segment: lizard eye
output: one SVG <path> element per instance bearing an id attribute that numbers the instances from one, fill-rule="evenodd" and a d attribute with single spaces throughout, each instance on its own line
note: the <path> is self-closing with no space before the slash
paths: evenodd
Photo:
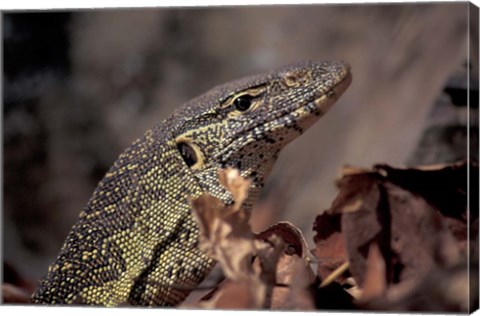
<path id="1" fill-rule="evenodd" d="M 237 97 L 233 102 L 235 109 L 242 112 L 247 111 L 250 107 L 252 103 L 252 97 L 249 95 L 244 95 Z"/>
<path id="2" fill-rule="evenodd" d="M 184 142 L 179 142 L 178 144 L 177 142 L 177 147 L 180 153 L 180 154 L 187 165 L 189 167 L 193 166 L 197 161 L 197 156 L 195 151 L 188 143 Z"/>

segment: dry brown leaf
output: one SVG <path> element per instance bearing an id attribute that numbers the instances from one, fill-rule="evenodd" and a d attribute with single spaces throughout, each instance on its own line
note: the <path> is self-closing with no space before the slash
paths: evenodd
<path id="1" fill-rule="evenodd" d="M 420 297 L 431 304 L 428 295 L 420 295 L 418 291 L 425 288 L 422 280 L 429 280 L 434 270 L 438 275 L 466 260 L 467 240 L 467 199 L 466 190 L 467 168 L 474 174 L 478 174 L 478 164 L 472 163 L 469 167 L 463 162 L 450 165 L 439 165 L 416 168 L 397 168 L 379 164 L 370 170 L 349 167 L 344 170 L 344 176 L 337 182 L 340 191 L 330 210 L 317 217 L 314 228 L 317 233 L 315 237 L 316 248 L 315 254 L 319 261 L 319 276 L 324 277 L 326 273 L 324 269 L 333 267 L 340 262 L 339 258 L 349 258 L 351 272 L 363 293 L 363 302 L 369 300 L 376 301 L 368 306 L 378 305 L 392 307 L 403 303 L 401 310 L 406 306 L 419 310 L 428 310 L 418 306 L 412 307 L 408 300 L 415 301 L 414 297 Z M 474 202 L 470 214 L 470 221 L 478 224 L 478 203 Z M 330 267 L 325 264 L 326 258 L 336 259 Z M 472 187 L 471 196 L 478 196 L 478 188 Z M 434 295 L 443 296 L 448 290 L 444 289 Z M 478 237 L 478 230 L 475 230 L 474 243 Z"/>
<path id="2" fill-rule="evenodd" d="M 362 290 L 362 301 L 367 301 L 373 298 L 382 296 L 385 292 L 387 288 L 386 271 L 386 267 L 384 259 L 377 244 L 375 243 L 371 243 L 368 255 L 367 262 L 367 267 L 365 275 L 365 278 Z"/>
<path id="3" fill-rule="evenodd" d="M 434 269 L 417 281 L 410 280 L 391 286 L 388 290 L 385 296 L 379 297 L 368 302 L 368 304 L 357 306 L 363 309 L 384 311 L 389 310 L 399 312 L 411 311 L 440 312 L 444 313 L 447 312 L 463 313 L 472 312 L 475 305 L 470 299 L 477 297 L 478 303 L 478 282 L 474 293 L 469 293 L 469 281 L 478 281 L 478 273 L 471 277 L 464 263 L 453 267 Z"/>
<path id="4" fill-rule="evenodd" d="M 307 251 L 308 247 L 305 239 L 301 230 L 291 223 L 287 221 L 282 221 L 268 228 L 262 232 L 257 234 L 256 237 L 259 239 L 266 241 L 273 235 L 277 235 L 285 242 L 287 247 L 287 251 L 292 254 L 294 253 L 303 258 L 307 258 Z"/>
<path id="5" fill-rule="evenodd" d="M 331 214 L 340 213 L 349 213 L 358 211 L 365 208 L 370 208 L 372 203 L 375 204 L 377 200 L 377 196 L 371 196 L 375 191 L 378 180 L 382 178 L 378 173 L 358 168 L 349 167 L 342 170 L 346 172 L 344 176 L 337 180 L 337 185 L 340 190 L 338 195 L 333 202 L 330 211 Z"/>
<path id="6" fill-rule="evenodd" d="M 220 200 L 206 193 L 195 199 L 190 202 L 194 210 L 193 214 L 200 228 L 200 238 L 210 238 L 218 229 L 218 224 L 219 224 L 216 220 L 221 216 L 223 211 L 225 207 L 224 203 Z"/>
<path id="7" fill-rule="evenodd" d="M 265 290 L 262 308 L 271 308 L 272 293 L 276 283 L 277 263 L 285 248 L 285 243 L 281 238 L 275 235 L 269 237 L 268 241 L 256 240 L 257 250 L 257 256 L 252 266 L 254 267 L 256 274 L 262 282 Z"/>
<path id="8" fill-rule="evenodd" d="M 338 182 L 340 192 L 327 214 L 342 214 L 342 231 L 351 265 L 350 270 L 362 286 L 366 267 L 367 254 L 370 242 L 376 242 L 387 263 L 387 278 L 390 283 L 423 274 L 437 264 L 453 264 L 459 260 L 460 250 L 465 249 L 466 227 L 462 222 L 465 217 L 466 196 L 464 191 L 466 167 L 464 163 L 449 165 L 440 165 L 418 169 L 410 168 L 395 168 L 385 165 L 378 165 L 371 171 L 349 167 L 344 176 Z M 448 204 L 442 196 L 450 197 Z M 320 246 L 316 237 L 317 248 Z"/>
<path id="9" fill-rule="evenodd" d="M 248 217 L 243 210 L 234 210 L 233 208 L 227 207 L 218 199 L 208 194 L 204 194 L 198 198 L 191 201 L 192 205 L 193 213 L 200 227 L 200 241 L 199 245 L 200 249 L 208 254 L 220 263 L 226 276 L 233 280 L 241 280 L 248 277 L 252 274 L 251 259 L 255 252 L 255 245 L 253 239 L 253 235 L 248 224 Z"/>
<path id="10" fill-rule="evenodd" d="M 293 267 L 298 262 L 303 262 L 303 266 L 310 268 L 310 259 L 308 256 L 308 246 L 302 232 L 295 226 L 292 223 L 284 221 L 285 222 L 280 222 L 270 227 L 264 231 L 256 235 L 257 239 L 261 239 L 270 243 L 270 239 L 275 236 L 281 239 L 285 245 L 284 251 L 278 259 L 276 265 L 276 282 L 282 284 L 290 284 L 295 275 Z M 308 275 L 308 282 L 312 283 L 314 278 L 313 272 Z"/>
<path id="11" fill-rule="evenodd" d="M 467 190 L 467 178 L 468 166 L 465 161 L 452 164 L 439 164 L 431 166 L 425 166 L 414 168 L 410 168 L 394 167 L 386 165 L 375 165 L 374 170 L 386 174 L 385 178 L 390 182 L 396 185 L 421 196 L 430 204 L 434 206 L 442 215 L 462 221 L 466 224 Z M 478 174 L 478 164 L 470 163 L 470 174 Z M 478 217 L 478 212 L 473 209 L 471 215 L 473 219 Z"/>
<path id="12" fill-rule="evenodd" d="M 252 293 L 252 286 L 254 286 L 251 281 L 228 281 L 223 283 L 211 300 L 207 301 L 203 301 L 198 305 L 203 308 L 214 309 L 259 309 L 257 299 Z"/>
<path id="13" fill-rule="evenodd" d="M 236 169 L 219 170 L 220 182 L 231 192 L 235 202 L 232 206 L 226 206 L 218 199 L 206 193 L 198 198 L 191 201 L 194 216 L 199 224 L 200 230 L 200 249 L 219 262 L 225 275 L 229 281 L 219 288 L 210 300 L 201 302 L 199 306 L 209 308 L 233 308 L 256 309 L 262 308 L 269 304 L 271 288 L 275 282 L 275 272 L 276 262 L 283 246 L 279 242 L 278 238 L 270 238 L 268 243 L 255 239 L 248 222 L 249 216 L 241 207 L 247 196 L 250 182 L 242 178 Z M 234 305 L 229 299 L 235 290 L 241 291 L 243 306 L 238 305 L 240 301 L 236 301 Z M 261 262 L 260 266 L 255 267 L 252 263 L 253 256 L 258 256 Z M 232 281 L 235 285 L 229 285 Z"/>
<path id="14" fill-rule="evenodd" d="M 317 275 L 323 280 L 329 276 L 334 271 L 343 264 L 348 261 L 348 255 L 345 246 L 344 236 L 341 232 L 341 214 L 331 214 L 328 211 L 316 217 L 313 228 L 316 233 L 314 237 L 315 247 L 313 253 L 317 260 Z M 345 279 L 339 279 L 340 283 Z"/>
<path id="15" fill-rule="evenodd" d="M 277 286 L 273 288 L 271 308 L 279 310 L 311 310 L 315 308 L 315 306 L 312 289 L 313 289 L 312 285 L 315 279 L 311 268 L 305 264 L 305 260 L 295 255 L 288 255 L 284 254 L 280 259 L 278 265 L 277 282 L 283 286 Z"/>
<path id="16" fill-rule="evenodd" d="M 249 215 L 240 207 L 247 196 L 250 182 L 242 178 L 237 170 L 229 168 L 225 170 L 219 170 L 219 174 L 220 182 L 230 191 L 235 200 L 235 204 L 231 207 L 227 207 L 221 200 L 206 193 L 191 201 L 194 216 L 199 224 L 200 230 L 200 248 L 220 263 L 226 276 L 233 280 L 240 280 L 251 274 L 251 267 L 250 262 L 255 250 L 252 233 L 248 221 Z"/>
<path id="17" fill-rule="evenodd" d="M 227 278 L 207 300 L 200 302 L 198 306 L 208 308 L 247 309 L 274 308 L 278 306 L 284 308 L 311 309 L 314 304 L 311 293 L 306 296 L 307 288 L 314 282 L 314 276 L 309 266 L 307 244 L 300 230 L 288 222 L 280 222 L 254 237 L 248 223 L 248 217 L 240 207 L 243 201 L 247 197 L 246 193 L 249 187 L 249 182 L 243 180 L 235 170 L 219 171 L 220 180 L 231 192 L 236 201 L 233 206 L 227 207 L 219 200 L 207 194 L 192 201 L 193 213 L 200 225 L 200 248 L 219 262 Z M 290 286 L 285 293 L 285 299 L 280 306 L 277 294 L 278 290 L 277 282 Z M 255 260 L 251 261 L 254 256 Z"/>
<path id="18" fill-rule="evenodd" d="M 1 287 L 1 291 L 3 298 L 2 302 L 4 303 L 11 304 L 17 303 L 18 304 L 25 304 L 29 302 L 30 297 L 28 293 L 26 291 L 19 287 L 12 285 L 13 284 L 4 283 Z"/>
<path id="19" fill-rule="evenodd" d="M 240 176 L 240 173 L 238 169 L 230 168 L 225 169 L 220 169 L 218 172 L 219 176 L 219 180 L 222 185 L 230 191 L 234 199 L 233 209 L 236 210 L 240 209 L 241 206 L 248 195 L 248 191 L 251 184 L 251 181 Z"/>
<path id="20" fill-rule="evenodd" d="M 286 246 L 280 256 L 276 265 L 276 284 L 278 285 L 273 288 L 271 304 L 271 309 L 282 309 L 309 310 L 314 308 L 314 303 L 311 285 L 314 283 L 315 279 L 313 272 L 310 267 L 310 260 L 308 256 L 307 245 L 302 233 L 299 229 L 289 222 L 280 222 L 257 235 L 258 238 L 268 241 L 273 236 L 280 238 Z"/>

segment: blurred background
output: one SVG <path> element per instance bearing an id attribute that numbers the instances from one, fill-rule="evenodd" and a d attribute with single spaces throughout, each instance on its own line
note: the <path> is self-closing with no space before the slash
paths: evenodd
<path id="1" fill-rule="evenodd" d="M 3 84 L 3 236 L 4 280 L 18 284 L 20 279 L 34 285 L 55 257 L 68 232 L 99 181 L 121 152 L 145 131 L 165 118 L 183 103 L 218 84 L 302 60 L 344 60 L 352 65 L 353 83 L 333 109 L 312 128 L 283 151 L 275 167 L 252 219 L 254 230 L 261 230 L 280 220 L 289 220 L 301 229 L 312 246 L 312 226 L 315 216 L 329 207 L 336 194 L 335 179 L 344 164 L 367 167 L 375 163 L 415 165 L 457 161 L 467 156 L 467 133 L 474 149 L 478 146 L 478 14 L 469 21 L 469 3 L 457 3 L 356 5 L 319 5 L 100 10 L 18 13 L 4 13 L 3 18 L 4 79 Z M 469 72 L 473 89 L 470 94 L 471 114 L 467 115 L 467 76 Z M 468 131 L 468 117 L 473 127 Z"/>

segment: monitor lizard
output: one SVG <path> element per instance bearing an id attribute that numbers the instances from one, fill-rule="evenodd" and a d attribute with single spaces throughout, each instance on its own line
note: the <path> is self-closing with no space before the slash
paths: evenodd
<path id="1" fill-rule="evenodd" d="M 234 203 L 231 194 L 219 183 L 218 172 L 220 168 L 233 167 L 239 169 L 242 176 L 252 180 L 248 198 L 244 203 L 245 210 L 250 210 L 258 196 L 273 165 L 283 147 L 302 133 L 324 114 L 351 83 L 350 67 L 344 62 L 304 62 L 283 67 L 269 73 L 244 78 L 221 85 L 186 103 L 168 118 L 148 131 L 122 154 L 102 179 L 65 241 L 55 262 L 51 265 L 32 296 L 31 302 L 41 304 L 86 304 L 112 306 L 125 305 L 146 305 L 171 306 L 183 301 L 190 291 L 202 281 L 216 262 L 198 249 L 198 227 L 191 213 L 190 200 L 207 191 L 227 204 Z"/>

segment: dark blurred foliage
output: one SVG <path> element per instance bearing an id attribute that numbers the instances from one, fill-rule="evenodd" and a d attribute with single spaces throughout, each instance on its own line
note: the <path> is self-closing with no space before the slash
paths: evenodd
<path id="1" fill-rule="evenodd" d="M 47 171 L 45 167 L 48 158 L 47 129 L 45 121 L 39 119 L 40 113 L 39 100 L 46 90 L 67 77 L 70 70 L 69 54 L 69 23 L 72 13 L 33 14 L 29 13 L 18 13 L 4 15 L 4 77 L 4 92 L 3 107 L 5 122 L 3 143 L 5 152 L 4 177 L 4 193 L 6 197 L 6 208 L 19 209 L 25 212 L 11 212 L 12 219 L 19 225 L 19 230 L 26 231 L 33 225 L 44 225 L 46 217 L 41 215 L 48 211 L 49 207 L 35 198 L 45 180 Z M 40 246 L 33 238 L 24 238 L 24 246 L 31 251 L 38 251 Z M 44 36 L 49 33 L 49 37 Z"/>

